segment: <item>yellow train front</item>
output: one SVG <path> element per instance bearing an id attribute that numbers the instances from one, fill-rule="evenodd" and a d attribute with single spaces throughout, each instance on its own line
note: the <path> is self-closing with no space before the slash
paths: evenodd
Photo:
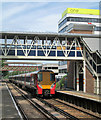
<path id="1" fill-rule="evenodd" d="M 40 70 L 38 71 L 33 72 L 29 73 L 26 73 L 18 75 L 10 76 L 9 79 L 10 81 L 19 86 L 23 88 L 28 88 L 26 89 L 31 90 L 32 94 L 34 95 L 38 94 L 36 95 L 45 96 L 51 96 L 55 94 L 55 89 L 56 85 L 55 76 L 54 72 L 50 70 Z"/>
<path id="2" fill-rule="evenodd" d="M 46 96 L 50 96 L 55 94 L 55 89 L 56 85 L 55 76 L 54 72 L 53 72 L 49 70 L 40 70 L 37 75 L 37 94 Z"/>

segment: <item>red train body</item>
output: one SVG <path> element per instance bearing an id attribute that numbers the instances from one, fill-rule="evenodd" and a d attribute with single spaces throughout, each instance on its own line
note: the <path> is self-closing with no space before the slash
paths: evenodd
<path id="1" fill-rule="evenodd" d="M 17 75 L 11 76 L 10 75 L 9 80 L 13 82 L 14 83 L 18 84 L 23 87 L 26 87 L 32 90 L 34 95 L 35 94 L 36 94 L 44 96 L 50 96 L 55 94 L 55 89 L 56 85 L 55 76 L 54 72 L 50 70 L 41 70 L 37 71 L 29 73 Z"/>

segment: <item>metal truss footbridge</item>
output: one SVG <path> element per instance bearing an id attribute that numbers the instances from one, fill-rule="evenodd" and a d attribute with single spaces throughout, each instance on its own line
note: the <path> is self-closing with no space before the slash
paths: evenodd
<path id="1" fill-rule="evenodd" d="M 0 41 L 0 55 L 2 59 L 12 60 L 14 59 L 19 60 L 25 59 L 23 60 L 29 59 L 36 60 L 34 59 L 41 60 L 84 60 L 84 56 L 85 50 L 83 49 L 85 49 L 81 39 L 83 38 L 81 37 L 98 37 L 100 36 L 91 35 L 73 34 L 68 33 L 64 34 L 58 33 L 42 33 L 24 32 L 0 32 L 1 36 Z"/>

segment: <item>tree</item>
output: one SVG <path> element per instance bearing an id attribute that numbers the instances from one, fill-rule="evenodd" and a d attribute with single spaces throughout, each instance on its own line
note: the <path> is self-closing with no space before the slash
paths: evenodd
<path id="1" fill-rule="evenodd" d="M 2 71 L 2 75 L 4 78 L 7 74 L 8 76 L 8 71 Z M 3 66 L 7 65 L 9 64 L 4 64 L 5 60 L 1 60 L 1 67 L 5 67 Z"/>
<path id="2" fill-rule="evenodd" d="M 56 83 L 56 89 L 64 89 L 66 85 L 67 77 L 67 75 L 66 75 L 62 77 L 61 80 Z"/>

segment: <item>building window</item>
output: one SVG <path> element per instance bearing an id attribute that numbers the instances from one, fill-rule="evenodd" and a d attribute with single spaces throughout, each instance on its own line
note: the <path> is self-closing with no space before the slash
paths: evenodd
<path id="1" fill-rule="evenodd" d="M 59 28 L 64 24 L 66 23 L 68 19 L 66 18 L 59 24 Z"/>
<path id="2" fill-rule="evenodd" d="M 95 27 L 95 29 L 93 30 L 97 31 L 101 31 L 101 27 Z"/>
<path id="3" fill-rule="evenodd" d="M 62 65 L 66 65 L 67 63 L 67 61 L 59 61 L 58 65 L 61 66 Z"/>
<path id="4" fill-rule="evenodd" d="M 59 69 L 59 73 L 63 73 L 67 74 L 67 69 Z"/>
<path id="5" fill-rule="evenodd" d="M 101 19 L 97 18 L 86 18 L 74 17 L 68 17 L 64 19 L 58 26 L 59 28 L 63 25 L 68 21 L 81 22 L 90 22 L 101 23 Z"/>
<path id="6" fill-rule="evenodd" d="M 61 31 L 60 29 L 59 33 L 64 33 L 67 29 L 68 26 L 65 26 Z M 95 26 L 94 31 L 101 31 L 101 27 L 96 27 Z"/>
<path id="7" fill-rule="evenodd" d="M 64 27 L 61 31 L 60 29 L 59 33 L 64 33 L 67 29 L 68 26 Z"/>

